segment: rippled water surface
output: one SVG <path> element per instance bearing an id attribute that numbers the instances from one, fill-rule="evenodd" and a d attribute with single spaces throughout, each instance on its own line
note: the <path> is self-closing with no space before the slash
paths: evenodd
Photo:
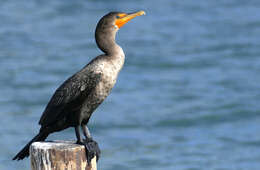
<path id="1" fill-rule="evenodd" d="M 138 17 L 127 24 L 120 30 L 117 36 L 117 41 L 125 51 L 126 57 L 125 66 L 120 75 L 116 85 L 111 94 L 92 116 L 89 126 L 93 136 L 99 143 L 102 150 L 102 157 L 98 165 L 101 170 L 165 170 L 206 170 L 210 169 L 219 170 L 258 170 L 260 166 L 260 59 L 260 9 L 260 2 L 256 0 L 249 1 L 237 0 L 221 1 L 189 0 L 180 1 L 166 0 L 160 1 L 152 0 L 114 1 L 96 0 L 82 1 L 34 0 L 7 1 L 0 1 L 0 147 L 0 169 L 6 170 L 17 169 L 21 170 L 30 169 L 29 160 L 14 162 L 10 160 L 24 144 L 37 133 L 39 128 L 37 124 L 42 112 L 55 89 L 67 78 L 82 67 L 101 52 L 95 45 L 94 30 L 98 19 L 110 11 L 122 11 L 131 12 L 142 9 L 148 12 L 146 16 Z M 48 139 L 66 139 L 75 140 L 73 128 L 51 135 Z"/>

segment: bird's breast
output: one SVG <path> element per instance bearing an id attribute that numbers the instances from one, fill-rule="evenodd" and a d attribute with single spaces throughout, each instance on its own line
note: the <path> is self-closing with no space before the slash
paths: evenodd
<path id="1" fill-rule="evenodd" d="M 114 86 L 116 82 L 119 73 L 123 65 L 124 61 L 122 60 L 118 62 L 118 61 L 105 60 L 103 57 L 102 59 L 98 60 L 95 61 L 97 62 L 93 62 L 90 68 L 93 73 L 94 71 L 94 75 L 100 75 L 99 81 L 98 82 L 95 87 L 88 96 L 85 101 L 82 108 L 81 112 L 84 116 L 83 115 L 84 119 L 88 120 L 88 119 L 92 113 L 98 106 L 98 105 L 102 103 L 109 94 Z"/>
<path id="2" fill-rule="evenodd" d="M 100 84 L 105 90 L 109 92 L 112 89 L 116 82 L 119 72 L 121 68 L 120 68 L 115 65 L 112 64 L 114 63 L 111 63 L 107 65 L 106 64 L 101 74 L 102 75 L 101 78 Z"/>
<path id="3" fill-rule="evenodd" d="M 106 98 L 115 84 L 119 73 L 124 63 L 123 62 L 125 61 L 120 61 L 106 60 L 98 64 L 98 67 L 99 65 L 98 71 L 101 76 L 101 78 L 97 86 L 96 87 L 95 91 L 102 100 Z"/>

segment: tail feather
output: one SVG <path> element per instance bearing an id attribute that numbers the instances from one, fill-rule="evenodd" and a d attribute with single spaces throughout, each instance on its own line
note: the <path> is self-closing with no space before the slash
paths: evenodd
<path id="1" fill-rule="evenodd" d="M 29 150 L 30 146 L 33 142 L 40 141 L 44 141 L 47 137 L 50 134 L 41 132 L 37 135 L 26 145 L 25 146 L 13 159 L 14 160 L 20 160 L 24 159 L 24 158 L 29 156 Z"/>

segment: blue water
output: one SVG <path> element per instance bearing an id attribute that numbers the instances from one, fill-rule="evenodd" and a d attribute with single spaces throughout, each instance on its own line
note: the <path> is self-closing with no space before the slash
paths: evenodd
<path id="1" fill-rule="evenodd" d="M 30 169 L 29 158 L 18 162 L 10 160 L 39 130 L 38 121 L 44 108 L 56 88 L 67 78 L 82 67 L 101 52 L 95 45 L 94 32 L 97 21 L 109 11 L 120 11 L 131 12 L 142 9 L 146 11 L 147 15 L 136 18 L 124 26 L 117 35 L 117 41 L 125 51 L 126 63 L 111 94 L 93 115 L 89 124 L 90 130 L 102 149 L 102 157 L 98 164 L 100 170 L 203 170 L 259 170 L 260 166 L 260 57 L 260 1 L 226 0 L 211 1 L 201 0 L 187 0 L 181 1 L 165 0 L 161 1 L 153 0 L 112 1 L 98 0 L 62 0 L 25 0 L 13 1 L 0 1 L 0 147 L 0 169 L 6 170 L 17 169 L 21 170 Z M 47 140 L 60 139 L 76 140 L 73 128 L 51 135 Z"/>

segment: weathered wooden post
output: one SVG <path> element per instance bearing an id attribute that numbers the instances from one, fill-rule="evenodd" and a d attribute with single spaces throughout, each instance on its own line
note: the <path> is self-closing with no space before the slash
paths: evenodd
<path id="1" fill-rule="evenodd" d="M 85 147 L 80 145 L 75 144 L 71 141 L 53 141 L 51 142 L 35 142 L 31 145 L 30 150 L 31 166 L 32 170 L 96 170 L 96 157 L 94 157 L 91 161 L 91 165 L 88 165 L 86 160 Z"/>

